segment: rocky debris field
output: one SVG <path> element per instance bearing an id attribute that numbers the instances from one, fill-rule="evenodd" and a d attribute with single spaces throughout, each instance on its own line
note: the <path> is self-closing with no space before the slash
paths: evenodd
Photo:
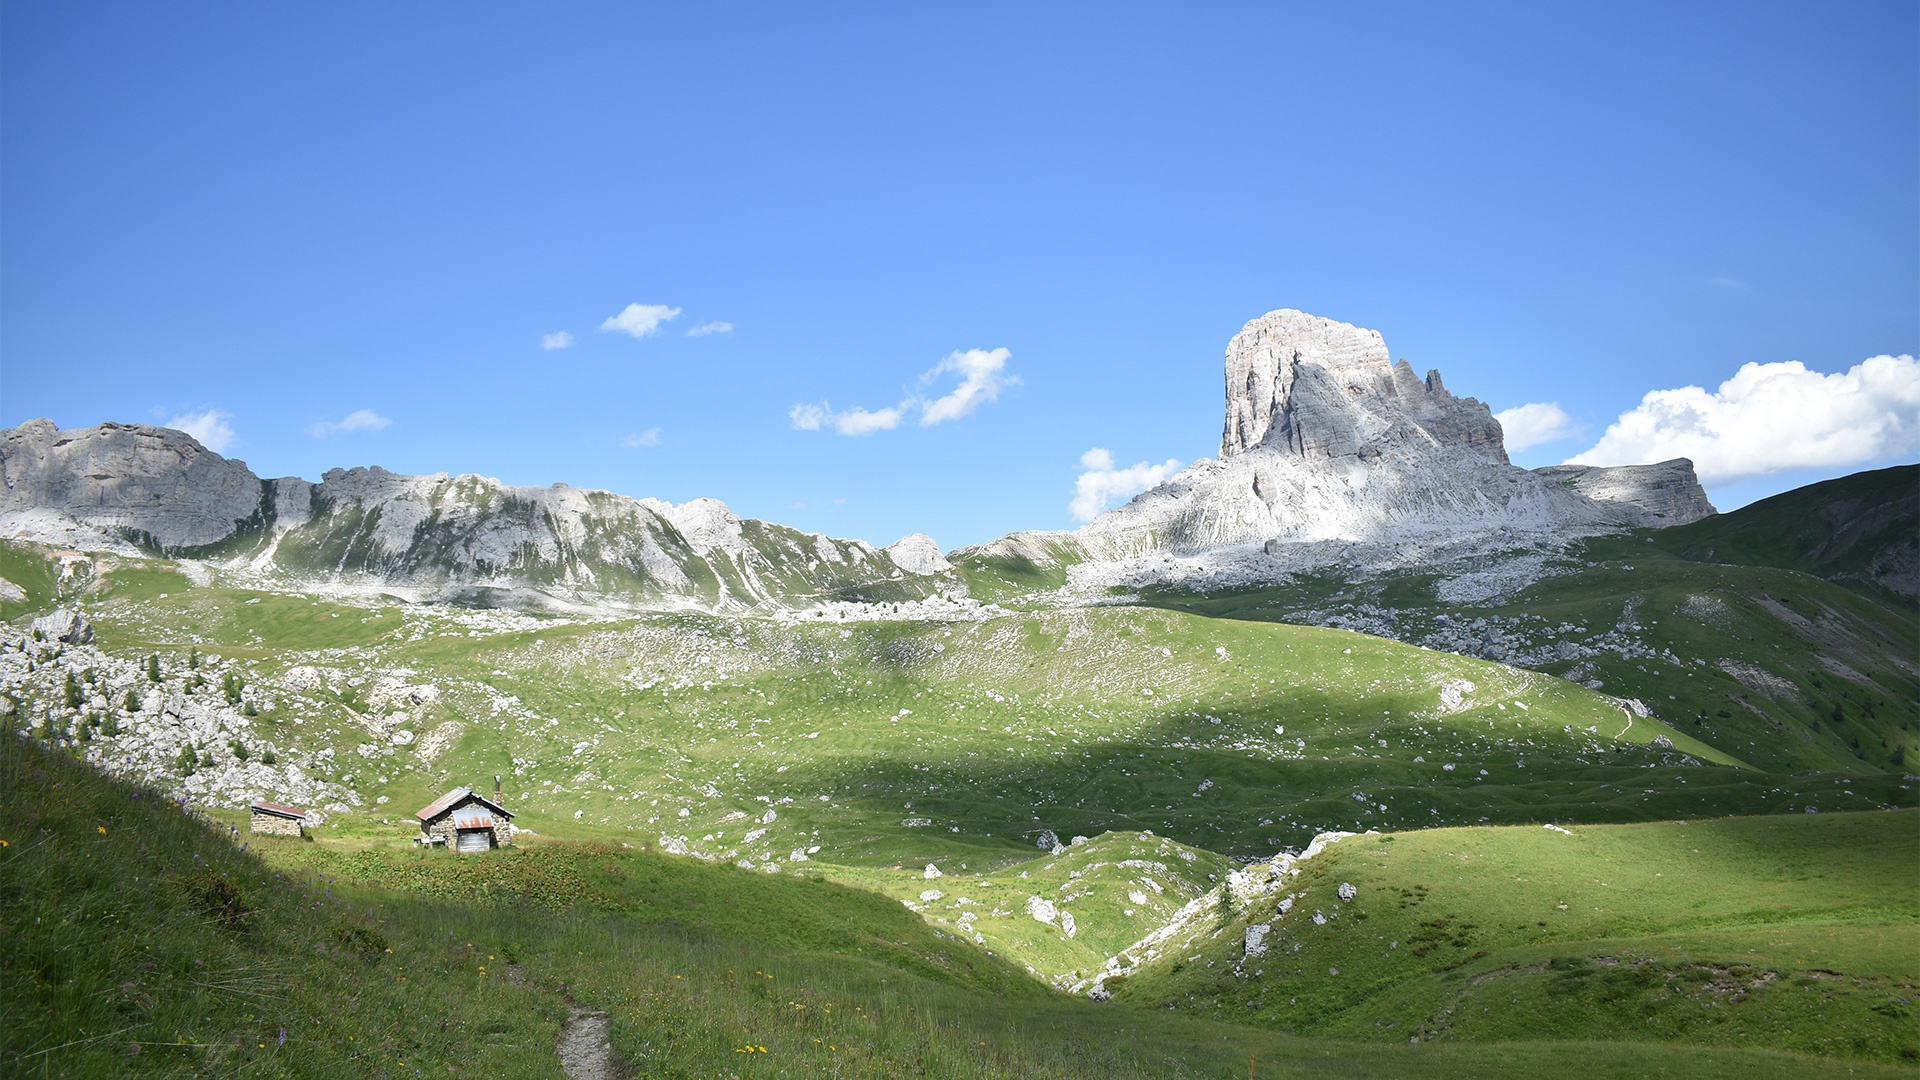
<path id="1" fill-rule="evenodd" d="M 75 613 L 64 609 L 36 621 L 28 631 L 0 630 L 0 705 L 21 735 L 34 735 L 76 751 L 105 771 L 156 785 L 192 802 L 235 807 L 258 798 L 343 813 L 362 801 L 348 786 L 321 778 L 336 769 L 335 748 L 270 732 L 262 718 L 282 709 L 281 694 L 256 684 L 254 665 L 194 651 L 185 656 L 152 654 L 144 660 L 114 657 L 94 647 L 91 627 Z"/>

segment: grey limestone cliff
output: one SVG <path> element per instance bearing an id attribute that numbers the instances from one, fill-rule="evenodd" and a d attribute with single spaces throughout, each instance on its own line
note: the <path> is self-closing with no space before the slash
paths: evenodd
<path id="1" fill-rule="evenodd" d="M 1624 523 L 1655 528 L 1692 522 L 1716 514 L 1687 459 L 1678 458 L 1653 464 L 1611 467 L 1563 465 L 1537 469 L 1533 472 L 1597 502 L 1616 514 Z"/>
<path id="2" fill-rule="evenodd" d="M 1189 554 L 1240 549 L 1303 565 L 1348 559 L 1408 558 L 1413 552 L 1523 546 L 1532 541 L 1628 525 L 1679 524 L 1713 513 L 1687 461 L 1612 469 L 1530 472 L 1509 463 L 1499 423 L 1484 403 L 1450 393 L 1435 370 L 1420 378 L 1406 361 L 1393 362 L 1379 332 L 1285 308 L 1250 321 L 1228 344 L 1225 359 L 1225 417 L 1219 458 L 1202 461 L 1072 533 L 1018 534 L 982 548 L 985 554 L 1012 559 L 1045 552 L 1052 561 L 1136 562 L 1158 553 Z"/>
<path id="3" fill-rule="evenodd" d="M 803 607 L 836 599 L 909 600 L 961 591 L 959 580 L 927 537 L 909 537 L 896 547 L 900 558 L 862 541 L 837 539 L 737 516 L 718 500 L 702 499 L 679 505 L 558 484 L 543 488 L 508 485 L 481 476 L 407 476 L 376 467 L 330 470 L 318 484 L 297 478 L 261 480 L 242 462 L 211 452 L 184 432 L 122 423 L 62 431 L 48 421 L 36 420 L 0 433 L 0 535 L 86 549 L 199 556 L 252 572 L 305 581 L 409 587 L 430 598 L 510 602 L 529 591 L 564 600 L 681 603 L 726 610 Z"/>

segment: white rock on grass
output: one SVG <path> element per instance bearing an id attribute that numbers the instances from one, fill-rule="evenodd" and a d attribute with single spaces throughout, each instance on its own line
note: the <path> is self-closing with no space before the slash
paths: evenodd
<path id="1" fill-rule="evenodd" d="M 78 645 L 92 644 L 95 634 L 89 623 L 73 611 L 61 607 L 49 615 L 33 619 L 31 630 L 41 635 L 46 641 Z"/>

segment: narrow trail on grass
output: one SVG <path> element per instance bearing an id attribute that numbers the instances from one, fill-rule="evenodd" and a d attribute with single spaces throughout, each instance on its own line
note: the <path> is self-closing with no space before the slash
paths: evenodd
<path id="1" fill-rule="evenodd" d="M 571 1080 L 614 1080 L 615 1074 L 609 1038 L 610 1026 L 607 1014 L 574 1009 L 562 1031 L 556 1048 L 566 1076 Z"/>

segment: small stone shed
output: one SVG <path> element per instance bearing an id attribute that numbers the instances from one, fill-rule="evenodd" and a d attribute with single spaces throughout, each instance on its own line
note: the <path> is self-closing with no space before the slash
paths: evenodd
<path id="1" fill-rule="evenodd" d="M 302 836 L 302 829 L 307 820 L 307 810 L 265 801 L 255 801 L 250 804 L 250 827 L 252 833 L 296 837 Z"/>
<path id="2" fill-rule="evenodd" d="M 484 797 L 467 787 L 457 787 L 416 813 L 422 832 L 416 843 L 429 846 L 440 845 L 459 852 L 477 852 L 511 845 L 511 813 L 493 800 Z"/>

